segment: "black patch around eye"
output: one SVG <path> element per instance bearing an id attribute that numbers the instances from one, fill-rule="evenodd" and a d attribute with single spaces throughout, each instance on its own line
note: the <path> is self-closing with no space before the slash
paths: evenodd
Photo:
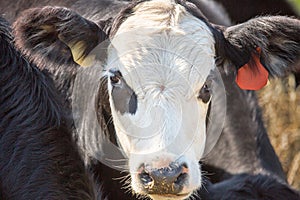
<path id="1" fill-rule="evenodd" d="M 115 109 L 121 113 L 122 114 L 126 113 L 135 114 L 137 109 L 137 96 L 134 92 L 127 84 L 124 79 L 122 79 L 122 83 L 117 87 L 113 87 L 112 89 L 112 93 L 111 94 Z"/>
<path id="2" fill-rule="evenodd" d="M 208 82 L 206 82 L 201 89 L 200 88 L 199 94 L 197 98 L 202 100 L 203 103 L 208 103 L 211 97 L 211 90 L 210 85 L 212 85 Z"/>
<path id="3" fill-rule="evenodd" d="M 137 109 L 137 97 L 135 93 L 134 92 L 131 96 L 129 103 L 129 113 L 134 114 L 135 114 L 135 113 Z"/>

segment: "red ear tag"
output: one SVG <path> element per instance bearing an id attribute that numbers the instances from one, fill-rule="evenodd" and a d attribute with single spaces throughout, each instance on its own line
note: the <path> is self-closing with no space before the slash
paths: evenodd
<path id="1" fill-rule="evenodd" d="M 237 74 L 236 81 L 237 85 L 242 89 L 247 90 L 258 90 L 262 88 L 266 85 L 268 81 L 268 77 L 269 73 L 268 72 L 263 66 L 260 61 L 259 55 L 260 56 L 261 49 L 258 46 L 257 50 L 258 54 L 252 54 L 252 56 L 254 63 L 256 67 L 252 66 L 251 67 L 249 62 L 243 66 L 239 69 Z"/>

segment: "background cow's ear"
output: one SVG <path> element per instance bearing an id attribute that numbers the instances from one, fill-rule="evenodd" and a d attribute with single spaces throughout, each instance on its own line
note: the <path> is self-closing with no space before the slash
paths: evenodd
<path id="1" fill-rule="evenodd" d="M 239 54 L 243 54 L 251 60 L 256 57 L 259 57 L 262 65 L 267 69 L 271 76 L 282 76 L 293 69 L 294 64 L 300 59 L 300 20 L 292 18 L 280 16 L 272 16 L 268 17 L 259 17 L 238 25 L 229 27 L 223 31 L 225 39 L 239 51 Z M 237 66 L 239 69 L 243 65 Z M 231 59 L 235 59 L 233 56 Z"/>
<path id="2" fill-rule="evenodd" d="M 237 71 L 237 76 L 236 83 L 243 89 L 257 90 L 264 86 L 267 83 L 268 75 L 273 76 L 284 76 L 288 72 L 295 70 L 300 70 L 295 68 L 300 64 L 296 64 L 300 59 L 300 20 L 292 18 L 280 16 L 272 16 L 268 17 L 259 17 L 248 21 L 244 23 L 226 28 L 222 27 L 217 27 L 216 47 L 218 56 L 223 58 L 236 67 Z"/>
<path id="3" fill-rule="evenodd" d="M 80 65 L 87 66 L 93 62 L 95 55 L 89 54 L 99 43 L 106 39 L 106 35 L 97 24 L 84 18 L 75 12 L 66 8 L 46 6 L 48 7 L 30 9 L 23 12 L 13 25 L 14 33 L 16 37 L 16 46 L 22 50 L 27 56 L 35 62 L 40 62 L 45 63 L 45 58 L 49 62 L 54 62 L 62 64 L 74 61 Z"/>

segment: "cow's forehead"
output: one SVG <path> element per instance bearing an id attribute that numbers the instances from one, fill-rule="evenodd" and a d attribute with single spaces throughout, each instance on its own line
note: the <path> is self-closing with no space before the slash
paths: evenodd
<path id="1" fill-rule="evenodd" d="M 142 3 L 133 9 L 133 14 L 126 19 L 121 25 L 112 40 L 112 44 L 109 50 L 108 59 L 108 68 L 116 68 L 121 71 L 127 83 L 137 92 L 141 87 L 145 88 L 157 85 L 157 87 L 181 87 L 183 92 L 190 88 L 195 91 L 203 84 L 211 69 L 215 67 L 214 59 L 215 55 L 214 44 L 214 37 L 206 23 L 195 17 L 187 12 L 184 7 L 167 0 L 157 0 Z"/>

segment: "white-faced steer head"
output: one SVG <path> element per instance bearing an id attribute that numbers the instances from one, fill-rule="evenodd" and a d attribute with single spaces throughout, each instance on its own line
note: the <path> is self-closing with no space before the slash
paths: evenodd
<path id="1" fill-rule="evenodd" d="M 189 13 L 181 6 L 165 1 L 144 2 L 134 8 L 134 14 L 126 19 L 119 27 L 111 41 L 112 45 L 108 46 L 107 69 L 109 73 L 109 87 L 110 103 L 115 127 L 120 144 L 129 158 L 129 166 L 132 177 L 132 186 L 136 192 L 154 194 L 187 196 L 201 185 L 201 176 L 198 163 L 203 154 L 205 145 L 205 129 L 206 115 L 208 108 L 208 101 L 203 102 L 199 97 L 199 93 L 210 71 L 215 68 L 214 53 L 214 37 L 206 24 Z"/>
<path id="2" fill-rule="evenodd" d="M 74 61 L 82 65 L 88 65 L 94 58 L 101 57 L 108 79 L 107 89 L 109 96 L 109 101 L 118 143 L 129 159 L 129 169 L 131 177 L 131 187 L 136 193 L 149 195 L 152 199 L 183 199 L 188 197 L 201 186 L 201 169 L 198 163 L 203 156 L 205 147 L 207 126 L 206 120 L 209 109 L 211 90 L 210 85 L 206 82 L 211 71 L 217 68 L 227 71 L 237 71 L 237 83 L 244 89 L 259 89 L 267 82 L 268 74 L 280 76 L 285 73 L 299 57 L 300 25 L 298 20 L 285 17 L 265 17 L 257 18 L 236 26 L 228 27 L 219 27 L 209 23 L 194 3 L 188 1 L 162 0 L 134 2 L 115 16 L 115 20 L 96 23 L 88 20 L 70 10 L 57 7 L 47 7 L 39 9 L 32 9 L 24 13 L 20 20 L 15 23 L 15 31 L 18 38 L 16 44 L 35 60 L 40 63 L 53 58 L 57 64 L 64 64 L 70 62 L 72 53 Z M 100 56 L 93 49 L 107 39 L 111 41 L 105 48 L 105 53 Z M 209 121 L 212 126 L 217 122 Z M 37 55 L 41 55 L 42 59 L 37 59 Z"/>

